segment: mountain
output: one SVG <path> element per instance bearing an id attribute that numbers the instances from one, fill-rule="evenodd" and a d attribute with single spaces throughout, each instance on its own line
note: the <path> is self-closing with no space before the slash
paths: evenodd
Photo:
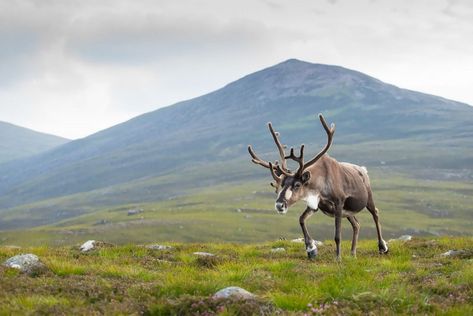
<path id="1" fill-rule="evenodd" d="M 327 121 L 336 123 L 337 128 L 331 154 L 339 160 L 346 160 L 370 166 L 388 166 L 409 173 L 437 178 L 452 172 L 461 177 L 472 177 L 473 161 L 473 107 L 439 97 L 399 88 L 359 72 L 336 66 L 314 64 L 292 59 L 246 76 L 214 92 L 148 113 L 80 140 L 72 141 L 54 149 L 20 161 L 14 161 L 0 166 L 0 209 L 5 210 L 12 207 L 50 199 L 71 196 L 76 197 L 73 204 L 81 210 L 62 208 L 65 217 L 86 211 L 90 205 L 107 205 L 164 199 L 206 186 L 231 182 L 242 182 L 268 175 L 265 171 L 250 165 L 246 148 L 248 144 L 253 144 L 256 151 L 264 157 L 276 157 L 275 148 L 265 124 L 270 120 L 280 132 L 284 142 L 290 145 L 308 144 L 307 155 L 316 153 L 324 144 L 326 137 L 316 117 L 317 112 L 323 113 Z M 49 204 L 40 208 L 46 212 Z"/>
<path id="2" fill-rule="evenodd" d="M 70 140 L 63 138 L 38 132 L 8 123 L 0 121 L 0 164 L 12 160 L 29 156 L 43 152 L 68 142 Z"/>

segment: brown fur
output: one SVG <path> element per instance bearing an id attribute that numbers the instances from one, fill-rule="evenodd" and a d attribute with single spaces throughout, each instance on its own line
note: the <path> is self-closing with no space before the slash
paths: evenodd
<path id="1" fill-rule="evenodd" d="M 378 239 L 378 245 L 380 253 L 388 253 L 388 248 L 382 237 L 381 228 L 378 217 L 378 211 L 374 203 L 370 182 L 366 168 L 356 165 L 337 161 L 326 154 L 332 142 L 335 126 L 328 127 L 322 115 L 319 115 L 322 124 L 328 135 L 328 142 L 324 149 L 314 158 L 305 165 L 303 156 L 304 144 L 300 148 L 300 156 L 295 156 L 293 147 L 289 156 L 285 156 L 284 147 L 279 140 L 279 134 L 275 132 L 269 123 L 269 127 L 281 155 L 281 166 L 277 163 L 266 162 L 257 157 L 249 145 L 249 149 L 253 162 L 270 169 L 272 175 L 276 183 L 272 185 L 276 188 L 278 195 L 275 206 L 280 213 L 286 213 L 288 208 L 299 200 L 306 200 L 308 205 L 306 209 L 300 217 L 300 224 L 303 232 L 309 259 L 316 255 L 316 247 L 305 226 L 305 220 L 319 209 L 325 214 L 335 218 L 335 237 L 337 258 L 340 259 L 341 255 L 340 245 L 341 239 L 341 218 L 346 217 L 353 227 L 353 233 L 351 253 L 356 256 L 356 247 L 360 226 L 355 216 L 359 212 L 366 207 L 371 214 L 376 224 Z M 286 158 L 299 162 L 299 168 L 295 173 L 291 173 L 287 168 Z"/>

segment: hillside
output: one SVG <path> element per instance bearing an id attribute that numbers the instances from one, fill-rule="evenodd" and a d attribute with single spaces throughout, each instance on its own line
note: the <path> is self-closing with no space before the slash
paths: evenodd
<path id="1" fill-rule="evenodd" d="M 165 201 L 173 197 L 197 194 L 200 189 L 218 189 L 224 185 L 252 185 L 268 177 L 265 171 L 250 164 L 245 147 L 250 143 L 265 157 L 276 157 L 273 144 L 265 125 L 270 120 L 281 133 L 286 144 L 307 144 L 308 154 L 317 152 L 326 138 L 315 116 L 321 111 L 329 121 L 337 122 L 337 129 L 331 155 L 340 160 L 363 164 L 380 174 L 403 174 L 416 179 L 470 181 L 473 177 L 473 107 L 438 97 L 398 88 L 361 73 L 340 67 L 289 60 L 239 79 L 212 93 L 148 113 L 80 140 L 73 141 L 48 152 L 23 160 L 0 165 L 0 228 L 27 227 L 54 223 L 105 208 L 126 204 Z M 469 190 L 454 192 L 460 195 L 468 194 Z M 452 208 L 452 205 L 434 205 L 440 207 Z M 397 203 L 407 203 L 402 197 Z"/>
<path id="2" fill-rule="evenodd" d="M 53 148 L 64 144 L 70 140 L 59 137 L 34 131 L 26 128 L 21 127 L 8 123 L 0 121 L 0 164 L 16 159 L 22 158 L 43 152 Z"/>
<path id="3" fill-rule="evenodd" d="M 28 275 L 0 265 L 0 311 L 4 314 L 133 314 L 158 315 L 356 315 L 366 314 L 387 315 L 471 315 L 473 311 L 473 271 L 471 263 L 473 251 L 471 238 L 415 239 L 406 242 L 390 241 L 390 254 L 379 256 L 375 240 L 359 242 L 357 259 L 349 256 L 349 243 L 344 242 L 342 246 L 344 256 L 341 263 L 335 263 L 333 242 L 328 241 L 319 247 L 319 255 L 313 262 L 307 259 L 302 244 L 286 241 L 258 244 L 237 245 L 231 244 L 189 244 L 165 243 L 173 248 L 160 250 L 135 245 L 116 246 L 104 243 L 97 249 L 82 254 L 77 247 L 50 248 L 46 247 L 28 248 L 0 247 L 0 263 L 19 253 L 34 253 L 46 267 Z M 253 299 L 217 299 L 211 297 L 216 291 L 229 286 L 240 286 L 257 296 Z M 458 255 L 448 256 L 442 254 L 453 249 L 463 250 Z M 198 256 L 193 252 L 211 252 L 215 257 Z"/>

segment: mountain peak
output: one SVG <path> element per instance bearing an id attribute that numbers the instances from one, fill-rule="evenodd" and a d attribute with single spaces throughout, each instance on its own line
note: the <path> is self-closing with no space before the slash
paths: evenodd
<path id="1" fill-rule="evenodd" d="M 314 96 L 324 94 L 330 94 L 341 89 L 359 90 L 370 86 L 373 89 L 382 89 L 386 88 L 381 81 L 356 71 L 337 66 L 313 63 L 296 59 L 289 59 L 280 63 L 251 74 L 244 77 L 228 85 L 224 89 L 228 95 L 229 90 L 245 96 L 262 100 L 262 98 L 267 100 L 281 97 L 302 96 Z"/>
<path id="2" fill-rule="evenodd" d="M 274 67 L 276 67 L 279 65 L 312 65 L 316 65 L 316 64 L 305 61 L 299 59 L 293 58 L 289 58 L 291 59 L 288 59 L 275 65 Z"/>
<path id="3" fill-rule="evenodd" d="M 435 165 L 471 168 L 472 156 L 466 148 L 471 148 L 473 131 L 473 108 L 440 98 L 397 88 L 359 72 L 336 66 L 311 63 L 294 59 L 289 60 L 246 76 L 214 92 L 161 109 L 146 114 L 88 137 L 14 164 L 0 165 L 0 207 L 8 207 L 61 196 L 114 187 L 117 193 L 102 200 L 103 194 L 98 194 L 96 200 L 113 204 L 120 200 L 124 202 L 163 199 L 202 183 L 188 181 L 188 177 L 176 177 L 171 186 L 166 183 L 148 190 L 145 184 L 135 187 L 133 196 L 120 193 L 119 186 L 150 177 L 158 177 L 206 165 L 209 181 L 223 181 L 222 179 L 242 179 L 237 170 L 247 170 L 246 144 L 251 143 L 262 153 L 274 152 L 274 146 L 264 127 L 266 122 L 271 121 L 282 133 L 287 144 L 305 143 L 315 151 L 326 138 L 314 115 L 322 112 L 329 121 L 337 123 L 337 158 L 351 157 L 354 152 L 363 163 L 379 165 L 379 161 L 415 168 Z M 446 155 L 439 143 L 457 148 L 463 159 L 459 162 L 449 151 Z M 225 168 L 221 171 L 213 171 L 219 163 L 238 160 L 237 169 Z M 384 144 L 392 139 L 389 150 L 373 149 L 372 143 Z M 195 180 L 204 174 L 199 171 Z M 412 146 L 414 141 L 422 146 Z M 399 144 L 409 144 L 405 148 Z M 424 154 L 426 147 L 430 152 Z"/>

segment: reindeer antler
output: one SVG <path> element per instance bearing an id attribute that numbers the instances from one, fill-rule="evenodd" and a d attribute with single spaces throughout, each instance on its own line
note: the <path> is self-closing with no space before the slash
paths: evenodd
<path id="1" fill-rule="evenodd" d="M 332 122 L 330 129 L 321 114 L 319 114 L 319 118 L 324 128 L 327 133 L 328 139 L 327 143 L 324 149 L 320 152 L 312 159 L 308 163 L 304 163 L 304 145 L 301 145 L 299 157 L 294 154 L 294 148 L 290 148 L 290 154 L 286 157 L 284 147 L 279 138 L 279 133 L 274 131 L 271 123 L 268 123 L 268 127 L 277 146 L 281 160 L 281 164 L 280 166 L 276 160 L 274 164 L 263 160 L 257 156 L 250 145 L 248 146 L 248 150 L 252 158 L 252 162 L 253 162 L 271 170 L 271 174 L 278 185 L 282 180 L 282 175 L 288 176 L 301 175 L 305 169 L 309 167 L 313 164 L 325 154 L 331 146 L 335 130 L 335 126 Z M 287 158 L 297 162 L 300 165 L 295 173 L 290 172 L 287 167 Z"/>
<path id="2" fill-rule="evenodd" d="M 304 145 L 302 144 L 300 148 L 300 152 L 299 156 L 296 156 L 294 153 L 294 149 L 292 146 L 290 150 L 290 155 L 285 157 L 285 159 L 290 159 L 297 162 L 299 164 L 299 168 L 297 170 L 295 174 L 299 174 L 304 168 Z"/>
<path id="3" fill-rule="evenodd" d="M 250 145 L 248 147 L 248 151 L 252 158 L 252 162 L 260 165 L 266 168 L 270 169 L 272 175 L 275 181 L 279 184 L 282 180 L 282 175 L 290 176 L 291 174 L 287 168 L 285 152 L 284 147 L 281 142 L 279 138 L 279 133 L 274 130 L 271 123 L 269 121 L 268 127 L 279 152 L 281 161 L 281 166 L 276 160 L 274 164 L 270 162 L 263 160 L 257 156 Z M 275 186 L 274 184 L 271 185 Z"/>
<path id="4" fill-rule="evenodd" d="M 248 151 L 252 158 L 252 162 L 256 164 L 258 164 L 266 168 L 271 168 L 269 162 L 263 160 L 256 155 L 251 146 L 252 145 L 248 145 Z"/>
<path id="5" fill-rule="evenodd" d="M 316 155 L 315 157 L 305 164 L 303 169 L 305 169 L 309 167 L 313 164 L 318 160 L 327 152 L 331 145 L 333 140 L 333 136 L 335 131 L 335 124 L 331 122 L 331 127 L 329 128 L 322 114 L 320 113 L 318 114 L 319 118 L 327 134 L 328 139 L 325 148 Z"/>
<path id="6" fill-rule="evenodd" d="M 268 127 L 272 135 L 278 149 L 280 155 L 281 161 L 280 171 L 287 176 L 291 174 L 287 170 L 287 167 L 285 153 L 284 147 L 281 143 L 279 137 L 279 133 L 274 131 L 271 122 L 268 122 Z"/>

